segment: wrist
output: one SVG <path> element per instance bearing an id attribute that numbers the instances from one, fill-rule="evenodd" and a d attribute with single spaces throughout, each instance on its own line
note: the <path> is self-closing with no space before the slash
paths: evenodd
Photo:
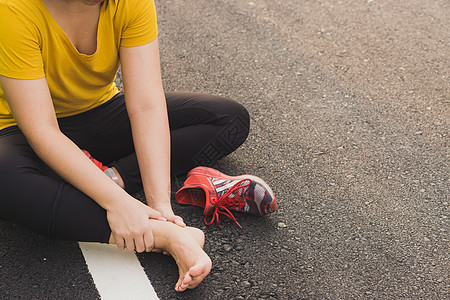
<path id="1" fill-rule="evenodd" d="M 157 208 L 167 208 L 167 207 L 171 208 L 171 204 L 170 199 L 162 199 L 160 198 L 156 201 L 152 199 L 147 199 L 147 203 L 148 205 L 149 206 L 156 209 Z"/>
<path id="2" fill-rule="evenodd" d="M 171 201 L 170 200 L 170 193 L 160 193 L 158 194 L 150 194 L 150 195 L 146 197 L 146 201 L 149 206 L 165 206 L 170 205 Z"/>
<path id="3" fill-rule="evenodd" d="M 116 211 L 121 210 L 128 205 L 134 201 L 140 202 L 139 201 L 131 196 L 122 189 L 116 185 L 114 184 L 120 191 L 119 193 L 115 193 L 109 197 L 108 196 L 108 200 L 105 204 L 104 202 L 103 208 L 107 211 Z"/>

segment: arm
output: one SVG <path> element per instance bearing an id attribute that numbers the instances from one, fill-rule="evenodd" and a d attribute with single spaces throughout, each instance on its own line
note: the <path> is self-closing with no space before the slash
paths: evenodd
<path id="1" fill-rule="evenodd" d="M 153 238 L 149 225 L 148 218 L 161 218 L 160 214 L 133 198 L 115 184 L 88 159 L 74 143 L 61 132 L 58 125 L 46 79 L 25 80 L 13 79 L 0 76 L 0 82 L 17 123 L 35 152 L 40 158 L 64 179 L 93 199 L 106 210 L 109 224 L 115 241 L 119 248 L 124 249 L 124 240 L 128 250 L 149 251 L 153 248 Z"/>
<path id="2" fill-rule="evenodd" d="M 158 44 L 158 38 L 145 45 L 134 47 L 120 47 L 120 55 L 126 105 L 132 128 L 134 142 L 147 202 L 152 207 L 161 212 L 163 216 L 181 226 L 186 226 L 181 218 L 173 214 L 170 202 L 170 135 L 165 97 L 162 84 Z"/>

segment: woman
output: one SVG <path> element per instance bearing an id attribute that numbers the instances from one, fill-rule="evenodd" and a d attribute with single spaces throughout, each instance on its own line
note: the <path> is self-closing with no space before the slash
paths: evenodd
<path id="1" fill-rule="evenodd" d="M 210 163 L 236 149 L 248 136 L 249 120 L 247 111 L 238 103 L 219 97 L 182 93 L 164 93 L 161 80 L 155 8 L 153 0 L 0 0 L 0 217 L 14 221 L 36 231 L 53 237 L 79 241 L 92 241 L 117 244 L 118 248 L 138 251 L 166 251 L 174 257 L 179 267 L 179 279 L 175 286 L 177 292 L 196 287 L 210 271 L 212 262 L 202 249 L 204 237 L 200 230 L 186 226 L 181 217 L 174 215 L 170 202 L 170 176 L 185 173 L 200 163 Z M 114 83 L 115 76 L 120 58 L 125 94 L 120 94 Z M 240 135 L 227 141 L 223 134 L 233 124 L 238 124 Z M 144 187 L 148 206 L 129 195 Z M 205 161 L 212 149 L 216 152 L 211 161 Z M 109 166 L 104 169 L 90 154 Z"/>

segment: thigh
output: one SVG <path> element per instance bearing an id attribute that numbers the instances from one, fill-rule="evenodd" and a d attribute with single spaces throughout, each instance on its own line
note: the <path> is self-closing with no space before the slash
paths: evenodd
<path id="1" fill-rule="evenodd" d="M 226 154 L 233 151 L 244 142 L 249 132 L 250 119 L 247 110 L 239 103 L 223 97 L 205 94 L 181 92 L 166 92 L 166 98 L 170 129 L 174 139 L 174 131 L 190 128 L 189 135 L 184 138 L 199 140 L 198 145 L 209 142 L 213 136 L 219 140 L 220 147 L 225 148 L 220 152 Z M 106 164 L 131 155 L 135 152 L 130 123 L 123 94 L 119 94 L 106 103 L 85 113 L 59 120 L 63 132 L 81 148 L 87 150 L 97 159 Z M 213 133 L 203 136 L 201 128 L 206 128 Z M 137 168 L 137 163 L 133 163 L 133 168 Z"/>
<path id="2" fill-rule="evenodd" d="M 167 92 L 166 96 L 169 120 L 171 130 L 177 129 L 190 126 L 204 124 L 210 124 L 221 125 L 233 123 L 244 131 L 248 131 L 250 121 L 248 113 L 244 106 L 237 102 L 224 97 L 206 94 L 182 92 Z"/>
<path id="3" fill-rule="evenodd" d="M 170 130 L 174 130 L 199 125 L 213 125 L 222 127 L 226 126 L 228 131 L 225 134 L 227 139 L 235 139 L 232 144 L 240 144 L 247 137 L 250 120 L 247 110 L 239 103 L 223 97 L 212 95 L 198 93 L 178 92 L 166 92 L 166 99 Z M 130 155 L 135 151 L 133 142 L 131 126 L 126 108 L 124 95 L 119 93 L 116 97 L 107 103 L 87 113 L 88 116 L 86 121 L 90 124 L 91 136 L 85 144 L 80 146 L 93 153 L 90 154 L 106 163 Z"/>
<path id="4" fill-rule="evenodd" d="M 79 147 L 90 152 L 93 157 L 106 164 L 110 162 L 134 153 L 134 146 L 132 137 L 131 126 L 128 115 L 123 94 L 119 93 L 106 103 L 89 111 L 74 116 L 58 119 L 61 131 L 73 141 Z"/>
<path id="5" fill-rule="evenodd" d="M 14 222 L 42 234 L 63 239 L 85 241 L 108 242 L 110 233 L 105 211 L 97 203 L 69 184 L 58 178 L 48 174 L 50 169 L 37 157 L 22 134 L 16 132 L 16 134 L 0 135 L 0 217 Z"/>

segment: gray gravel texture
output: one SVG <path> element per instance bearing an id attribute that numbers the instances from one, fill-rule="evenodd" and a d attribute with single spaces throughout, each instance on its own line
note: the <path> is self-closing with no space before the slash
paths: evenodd
<path id="1" fill-rule="evenodd" d="M 166 90 L 205 92 L 227 96 L 245 104 L 251 115 L 252 127 L 248 142 L 215 166 L 230 175 L 249 173 L 262 177 L 274 188 L 280 209 L 270 216 L 259 218 L 243 214 L 235 214 L 243 230 L 222 216 L 220 228 L 203 225 L 202 209 L 173 203 L 175 212 L 183 216 L 189 225 L 202 228 L 206 235 L 206 250 L 213 260 L 213 271 L 197 289 L 180 294 L 172 290 L 177 278 L 177 267 L 172 259 L 158 254 L 139 254 L 139 259 L 161 299 L 449 299 L 449 153 L 448 149 L 450 88 L 450 2 L 446 0 L 302 0 L 215 0 L 205 1 L 157 0 L 163 80 Z M 45 299 L 54 298 L 92 299 L 98 296 L 89 277 L 77 244 L 50 240 L 24 231 L 9 223 L 0 221 L 0 294 L 5 298 Z M 182 185 L 184 177 L 173 181 L 173 192 Z"/>
<path id="2" fill-rule="evenodd" d="M 450 94 L 450 3 L 446 1 L 365 1 L 299 0 L 223 1 L 171 1 L 157 1 L 163 76 L 166 90 L 198 91 L 224 95 L 243 103 L 251 113 L 252 129 L 248 141 L 236 152 L 220 162 L 218 167 L 233 175 L 252 173 L 264 178 L 274 187 L 280 210 L 266 219 L 237 214 L 242 230 L 230 222 L 223 221 L 221 227 L 204 227 L 207 239 L 206 249 L 212 258 L 214 266 L 211 274 L 199 288 L 182 296 L 169 291 L 175 276 L 166 289 L 157 290 L 162 299 L 385 299 L 402 298 L 443 299 L 449 297 L 448 228 L 449 172 L 448 129 Z M 201 209 L 173 206 L 191 225 L 202 226 Z M 153 256 L 140 257 L 143 264 L 155 264 Z M 149 275 L 153 283 L 161 274 Z"/>

